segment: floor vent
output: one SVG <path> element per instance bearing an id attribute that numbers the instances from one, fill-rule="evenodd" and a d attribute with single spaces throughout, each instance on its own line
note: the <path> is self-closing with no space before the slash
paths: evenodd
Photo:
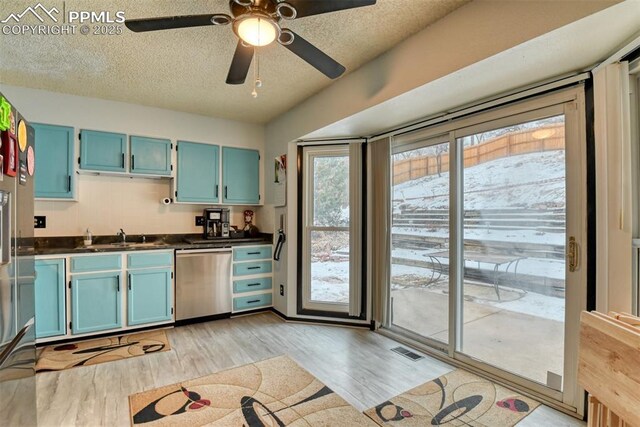
<path id="1" fill-rule="evenodd" d="M 406 348 L 400 346 L 398 347 L 392 348 L 391 351 L 395 352 L 413 361 L 417 361 L 424 358 L 424 357 L 418 354 L 413 352 Z"/>

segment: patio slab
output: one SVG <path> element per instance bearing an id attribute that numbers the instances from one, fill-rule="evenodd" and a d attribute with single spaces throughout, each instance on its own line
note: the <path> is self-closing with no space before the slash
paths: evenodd
<path id="1" fill-rule="evenodd" d="M 502 309 L 473 301 L 464 301 L 463 352 L 474 358 L 544 384 L 547 382 L 547 370 L 560 375 L 563 371 L 564 327 L 563 322 Z M 392 291 L 394 310 L 393 324 L 409 330 L 423 336 L 446 342 L 448 338 L 448 296 L 422 288 L 409 288 Z"/>

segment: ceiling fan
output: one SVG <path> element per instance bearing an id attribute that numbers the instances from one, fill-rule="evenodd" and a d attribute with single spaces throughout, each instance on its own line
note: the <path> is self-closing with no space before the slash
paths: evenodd
<path id="1" fill-rule="evenodd" d="M 291 30 L 282 27 L 285 21 L 342 10 L 361 7 L 375 4 L 377 0 L 229 0 L 230 15 L 222 14 L 189 15 L 141 19 L 129 19 L 125 21 L 126 27 L 135 32 L 142 32 L 213 25 L 218 26 L 231 24 L 234 32 L 239 39 L 226 81 L 226 83 L 235 85 L 244 83 L 252 61 L 256 47 L 265 46 L 275 41 L 288 49 L 331 79 L 335 79 L 344 73 L 345 68 L 305 39 Z"/>

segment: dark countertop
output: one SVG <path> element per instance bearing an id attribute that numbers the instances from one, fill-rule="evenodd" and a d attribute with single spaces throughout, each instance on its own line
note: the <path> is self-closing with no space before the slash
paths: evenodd
<path id="1" fill-rule="evenodd" d="M 146 245 L 135 245 L 142 242 L 142 235 L 127 236 L 127 240 L 132 246 L 111 245 L 119 240 L 114 236 L 95 236 L 93 240 L 93 246 L 84 246 L 83 236 L 55 237 L 35 238 L 35 255 L 48 255 L 115 252 L 161 250 L 174 249 L 178 250 L 189 249 L 205 249 L 229 247 L 233 246 L 263 244 L 273 244 L 273 234 L 261 233 L 255 237 L 227 238 L 218 238 L 214 240 L 203 240 L 201 234 L 145 235 Z"/>

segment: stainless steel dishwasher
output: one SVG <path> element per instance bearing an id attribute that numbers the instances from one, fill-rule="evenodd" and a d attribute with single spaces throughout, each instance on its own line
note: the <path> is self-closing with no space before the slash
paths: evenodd
<path id="1" fill-rule="evenodd" d="M 230 248 L 223 249 L 205 249 L 199 250 L 195 249 L 179 250 L 176 254 L 176 320 L 191 319 L 217 315 L 231 312 L 231 273 L 232 253 Z"/>

